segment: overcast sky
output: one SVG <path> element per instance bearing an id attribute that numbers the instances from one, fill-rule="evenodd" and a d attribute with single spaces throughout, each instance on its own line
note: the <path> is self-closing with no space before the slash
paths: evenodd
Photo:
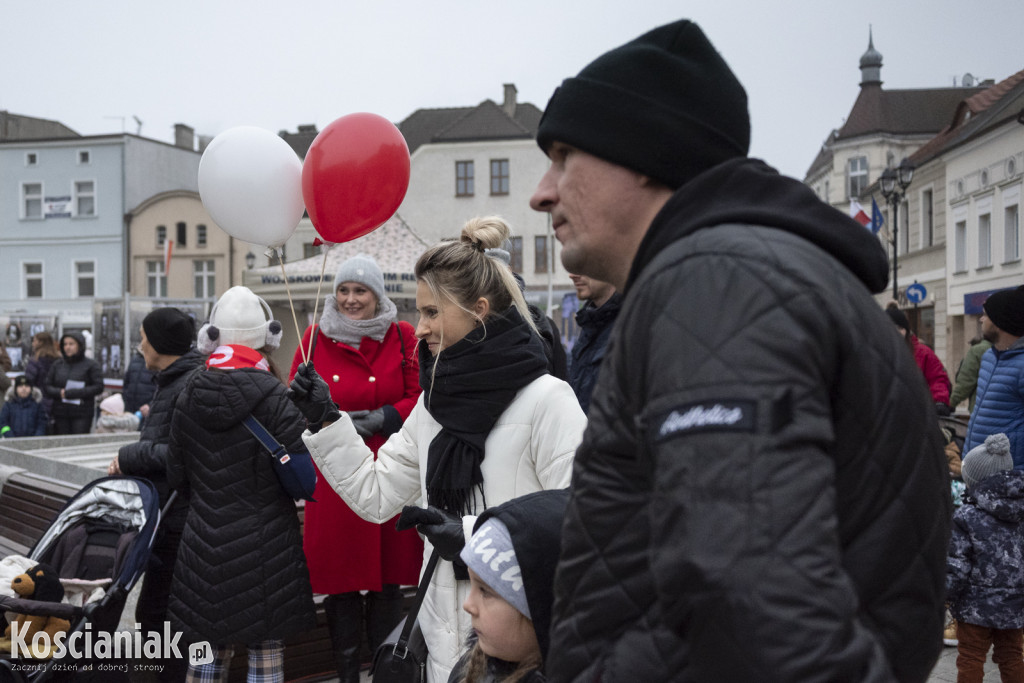
<path id="1" fill-rule="evenodd" d="M 320 128 L 348 112 L 371 111 L 398 122 L 420 107 L 472 106 L 488 98 L 501 103 L 503 82 L 516 84 L 520 100 L 544 107 L 554 87 L 601 53 L 661 24 L 684 16 L 698 22 L 747 88 L 753 125 L 752 152 L 787 173 L 801 179 L 830 130 L 841 126 L 858 93 L 859 61 L 867 46 L 869 24 L 873 26 L 874 45 L 883 55 L 882 80 L 887 88 L 946 87 L 967 73 L 998 81 L 1024 68 L 1024 3 L 1020 0 L 955 0 L 908 1 L 762 0 L 518 0 L 510 3 L 485 0 L 295 0 L 260 4 L 247 0 L 177 0 L 173 3 L 118 0 L 0 0 L 0 110 L 61 121 L 83 135 L 137 130 L 137 115 L 143 136 L 171 143 L 174 123 L 182 122 L 209 136 L 239 125 L 256 125 L 275 132 L 313 122 Z"/>

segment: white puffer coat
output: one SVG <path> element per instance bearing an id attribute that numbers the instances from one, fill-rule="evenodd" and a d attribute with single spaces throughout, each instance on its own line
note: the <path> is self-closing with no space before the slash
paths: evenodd
<path id="1" fill-rule="evenodd" d="M 485 441 L 485 456 L 481 466 L 486 503 L 491 507 L 530 492 L 569 487 L 574 455 L 587 421 L 569 384 L 545 374 L 521 389 L 495 424 Z M 303 439 L 323 475 L 354 512 L 370 522 L 381 523 L 399 514 L 405 505 L 428 506 L 425 480 L 429 445 L 442 427 L 425 409 L 422 395 L 402 428 L 379 449 L 376 462 L 344 411 L 340 420 L 315 434 L 304 432 Z M 439 561 L 418 618 L 429 650 L 428 682 L 445 682 L 457 661 L 470 628 L 470 616 L 461 608 L 468 591 L 468 581 L 456 582 L 451 562 Z M 475 517 L 465 517 L 462 523 L 469 539 Z M 424 567 L 433 547 L 426 541 L 424 551 Z M 484 509 L 478 493 L 476 501 L 479 510 Z"/>

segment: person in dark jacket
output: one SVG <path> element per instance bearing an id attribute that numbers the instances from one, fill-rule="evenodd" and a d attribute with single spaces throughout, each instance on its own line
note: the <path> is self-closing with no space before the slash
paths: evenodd
<path id="1" fill-rule="evenodd" d="M 144 425 L 151 408 L 150 403 L 156 391 L 157 387 L 153 379 L 153 374 L 148 368 L 146 360 L 140 352 L 133 353 L 123 379 L 123 389 L 122 393 L 126 413 L 140 413 L 140 428 Z"/>
<path id="2" fill-rule="evenodd" d="M 577 274 L 569 274 L 579 299 L 586 303 L 576 312 L 576 321 L 580 330 L 571 352 L 571 361 L 569 369 L 569 381 L 585 413 L 589 412 L 590 399 L 613 327 L 621 306 L 622 297 L 612 284 Z"/>
<path id="3" fill-rule="evenodd" d="M 625 297 L 591 400 L 588 427 L 576 456 L 558 569 L 548 676 L 551 681 L 925 681 L 942 649 L 946 553 L 951 509 L 947 469 L 937 417 L 920 372 L 871 293 L 886 289 L 889 265 L 878 239 L 798 182 L 747 156 L 750 132 L 745 90 L 696 24 L 682 20 L 655 29 L 595 60 L 554 92 L 538 127 L 538 143 L 552 161 L 530 202 L 535 209 L 550 213 L 565 269 L 612 283 Z"/>
<path id="4" fill-rule="evenodd" d="M 95 415 L 95 397 L 103 391 L 103 378 L 99 364 L 85 355 L 86 344 L 82 333 L 73 332 L 62 335 L 59 345 L 63 356 L 50 367 L 45 383 L 44 394 L 52 399 L 52 417 L 54 421 L 54 434 L 89 434 Z"/>
<path id="5" fill-rule="evenodd" d="M 36 436 L 41 436 L 45 434 L 47 419 L 45 411 L 41 404 L 41 392 L 33 387 L 25 376 L 21 375 L 15 379 L 12 387 L 7 390 L 2 408 L 0 408 L 0 438 Z"/>
<path id="6" fill-rule="evenodd" d="M 168 461 L 169 485 L 189 496 L 189 506 L 172 580 L 168 618 L 188 642 L 208 641 L 212 644 L 214 662 L 189 668 L 189 676 L 209 680 L 225 678 L 235 644 L 247 645 L 250 680 L 282 680 L 284 639 L 315 626 L 314 606 L 295 503 L 281 486 L 269 454 L 243 423 L 251 415 L 293 455 L 306 449 L 301 438 L 305 423 L 266 356 L 279 346 L 282 329 L 279 321 L 266 319 L 270 307 L 246 287 L 235 286 L 226 291 L 211 310 L 210 321 L 199 330 L 197 348 L 208 355 L 205 368 L 191 374 L 174 405 Z"/>
<path id="7" fill-rule="evenodd" d="M 149 417 L 142 426 L 139 440 L 122 446 L 108 468 L 108 474 L 124 474 L 149 479 L 157 488 L 162 510 L 168 502 L 170 491 L 167 480 L 167 467 L 170 444 L 171 425 L 176 401 L 191 374 L 204 363 L 205 356 L 191 347 L 195 339 L 194 320 L 178 308 L 165 307 L 153 310 L 143 319 L 140 329 L 140 355 L 153 379 L 156 390 L 150 401 Z M 188 497 L 179 494 L 161 520 L 136 607 L 136 618 L 143 632 L 160 631 L 166 618 L 172 575 L 188 508 Z M 188 661 L 182 658 L 160 659 L 160 680 L 178 681 L 183 680 Z"/>
<path id="8" fill-rule="evenodd" d="M 471 539 L 459 554 L 470 575 L 470 591 L 462 606 L 472 617 L 473 632 L 469 641 L 470 646 L 452 672 L 448 683 L 540 683 L 544 681 L 544 659 L 548 653 L 553 586 L 563 519 L 568 498 L 568 489 L 539 491 L 519 497 L 487 510 L 476 519 Z"/>
<path id="9" fill-rule="evenodd" d="M 1009 451 L 1010 444 L 1005 434 L 993 434 L 963 458 L 962 475 L 968 487 L 964 503 L 955 513 L 948 557 L 947 589 L 951 613 L 957 621 L 956 632 L 958 643 L 958 681 L 981 681 L 984 676 L 984 666 L 989 648 L 994 648 L 993 661 L 997 663 L 1003 681 L 1024 681 L 1024 472 L 1014 470 Z"/>
<path id="10" fill-rule="evenodd" d="M 45 394 L 45 384 L 51 366 L 60 358 L 60 353 L 50 332 L 42 331 L 33 335 L 31 341 L 32 356 L 26 364 L 25 375 L 34 387 L 38 388 L 42 396 L 42 405 L 47 416 L 48 426 L 52 416 L 52 407 L 53 399 Z"/>

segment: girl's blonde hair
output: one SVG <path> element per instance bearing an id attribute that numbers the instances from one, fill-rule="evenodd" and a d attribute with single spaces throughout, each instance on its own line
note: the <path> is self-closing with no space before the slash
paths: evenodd
<path id="1" fill-rule="evenodd" d="M 479 642 L 475 642 L 466 663 L 460 683 L 476 683 L 487 679 L 488 672 L 487 667 L 488 657 L 480 647 Z M 538 669 L 542 668 L 543 662 L 539 652 L 518 663 L 517 667 L 506 677 L 501 679 L 499 683 L 517 683 Z M 525 616 L 520 615 L 525 620 Z"/>
<path id="2" fill-rule="evenodd" d="M 486 320 L 480 319 L 472 309 L 473 304 L 481 297 L 488 299 L 492 313 L 503 313 L 515 304 L 533 331 L 537 332 L 521 290 L 509 266 L 503 260 L 487 255 L 486 250 L 501 248 L 510 237 L 511 231 L 507 223 L 497 215 L 470 219 L 464 226 L 459 240 L 440 243 L 424 252 L 416 263 L 414 271 L 416 279 L 425 283 L 440 306 L 449 301 L 486 325 Z"/>

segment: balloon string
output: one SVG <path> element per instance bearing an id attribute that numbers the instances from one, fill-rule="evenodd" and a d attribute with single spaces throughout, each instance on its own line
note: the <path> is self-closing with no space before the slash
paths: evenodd
<path id="1" fill-rule="evenodd" d="M 325 271 L 328 253 L 331 243 L 325 243 L 325 247 L 323 251 L 323 259 L 320 277 L 318 284 L 312 321 L 315 326 L 316 320 L 320 298 L 323 279 Z M 316 338 L 316 331 L 315 328 L 310 338 L 308 357 L 312 360 L 314 346 Z"/>
<path id="2" fill-rule="evenodd" d="M 306 355 L 301 343 L 302 332 L 298 324 L 289 284 L 286 270 L 282 258 L 277 258 L 280 264 L 288 298 L 292 314 L 293 320 L 299 340 L 299 349 L 303 356 L 303 362 L 308 362 Z M 276 254 L 276 247 L 274 251 Z"/>

